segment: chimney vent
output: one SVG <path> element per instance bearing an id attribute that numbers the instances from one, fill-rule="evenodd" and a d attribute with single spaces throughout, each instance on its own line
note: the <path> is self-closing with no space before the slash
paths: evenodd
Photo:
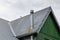
<path id="1" fill-rule="evenodd" d="M 30 16 L 31 19 L 31 29 L 35 28 L 34 27 L 34 10 L 32 10 L 30 11 L 31 17 Z"/>
<path id="2" fill-rule="evenodd" d="M 34 14 L 34 10 L 31 10 L 30 13 L 33 14 Z"/>
<path id="3" fill-rule="evenodd" d="M 34 23 L 34 10 L 32 10 L 30 11 L 31 17 L 30 15 L 31 21 L 31 29 L 33 33 Z M 31 40 L 33 40 L 33 34 L 31 37 Z"/>

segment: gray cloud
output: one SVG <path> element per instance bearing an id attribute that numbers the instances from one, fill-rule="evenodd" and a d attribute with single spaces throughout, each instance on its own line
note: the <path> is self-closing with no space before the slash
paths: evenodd
<path id="1" fill-rule="evenodd" d="M 0 0 L 0 9 L 1 13 L 0 11 L 0 17 L 1 17 L 7 20 L 11 20 L 10 21 L 20 17 L 21 16 L 23 16 L 28 15 L 30 10 L 33 9 L 36 11 L 48 6 L 50 6 L 48 4 L 50 3 L 46 0 L 41 1 L 43 0 Z"/>
<path id="2" fill-rule="evenodd" d="M 57 20 L 60 26 L 60 0 L 51 0 L 51 2 L 50 2 L 55 15 Z"/>
<path id="3" fill-rule="evenodd" d="M 29 14 L 29 11 L 33 9 L 33 10 L 37 11 L 42 9 L 51 5 L 55 14 L 56 17 L 59 23 L 60 26 L 60 20 L 59 22 L 60 18 L 60 14 L 59 16 L 60 12 L 59 9 L 60 11 L 60 0 L 0 0 L 0 18 L 1 18 L 11 21 L 16 19 L 20 17 L 20 16 L 24 16 Z"/>

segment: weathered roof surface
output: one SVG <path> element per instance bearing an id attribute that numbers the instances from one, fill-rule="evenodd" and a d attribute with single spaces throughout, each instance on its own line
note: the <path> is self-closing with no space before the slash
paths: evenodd
<path id="1" fill-rule="evenodd" d="M 13 35 L 8 24 L 8 21 L 5 20 L 0 18 L 0 40 L 18 40 L 14 37 L 13 36 Z"/>
<path id="2" fill-rule="evenodd" d="M 34 13 L 34 27 L 33 31 L 29 32 L 29 30 L 31 26 L 31 21 L 30 16 L 32 15 L 28 15 L 24 17 L 17 19 L 11 22 L 12 27 L 16 35 L 16 36 L 20 36 L 24 34 L 25 35 L 26 35 L 30 33 L 38 32 L 42 26 L 40 27 L 38 26 L 43 25 L 44 22 L 47 18 L 51 10 L 51 7 L 47 7 L 49 8 L 46 8 L 42 10 L 40 10 Z"/>

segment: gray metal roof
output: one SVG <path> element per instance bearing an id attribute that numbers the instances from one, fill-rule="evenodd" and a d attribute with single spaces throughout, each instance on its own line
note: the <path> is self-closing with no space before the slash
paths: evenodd
<path id="1" fill-rule="evenodd" d="M 12 36 L 14 36 L 11 31 L 10 28 L 9 24 L 8 26 L 8 21 L 5 20 L 0 18 L 0 40 L 18 40 L 14 37 Z"/>
<path id="2" fill-rule="evenodd" d="M 30 19 L 31 15 L 31 14 L 28 15 L 21 18 L 19 18 L 15 20 L 10 22 L 0 18 L 0 39 L 3 40 L 19 40 L 15 38 L 18 36 L 21 37 L 35 33 L 38 33 L 42 27 L 47 18 L 52 10 L 51 7 L 49 7 L 38 11 L 34 13 L 34 26 L 33 30 L 29 29 L 31 28 L 31 17 Z M 29 37 L 28 39 L 30 39 Z"/>
<path id="3" fill-rule="evenodd" d="M 48 16 L 51 11 L 51 7 L 49 7 L 38 11 L 34 13 L 34 29 L 30 32 L 29 32 L 31 25 L 31 21 L 30 16 L 32 15 L 28 15 L 24 17 L 20 18 L 10 22 L 14 32 L 15 32 L 16 36 L 20 36 L 24 34 L 25 35 L 36 32 L 40 32 L 39 31 L 44 23 Z"/>

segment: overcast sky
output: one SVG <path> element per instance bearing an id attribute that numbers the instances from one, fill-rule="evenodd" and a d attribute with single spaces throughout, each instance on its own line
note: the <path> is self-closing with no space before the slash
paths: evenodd
<path id="1" fill-rule="evenodd" d="M 60 14 L 59 16 L 60 12 L 60 0 L 0 0 L 0 18 L 4 18 L 3 19 L 11 21 L 17 19 L 18 17 L 19 19 L 21 15 L 22 17 L 27 15 L 31 13 L 29 13 L 30 11 L 31 10 L 33 9 L 35 11 L 36 11 L 40 10 L 49 6 L 51 6 L 58 21 L 58 22 L 60 26 L 60 20 L 59 22 L 60 18 Z"/>

